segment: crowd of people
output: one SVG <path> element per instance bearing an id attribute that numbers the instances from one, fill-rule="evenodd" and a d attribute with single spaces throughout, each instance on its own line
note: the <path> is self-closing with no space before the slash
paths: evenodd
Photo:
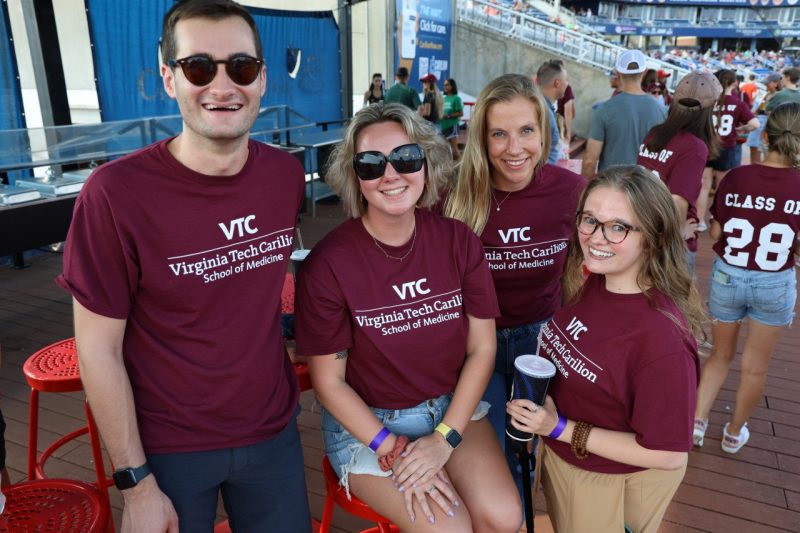
<path id="1" fill-rule="evenodd" d="M 726 149 L 723 131 L 753 129 L 762 123 L 742 110 L 725 74 L 692 73 L 680 81 L 667 107 L 642 88 L 646 56 L 634 49 L 621 54 L 615 66 L 620 92 L 595 110 L 580 175 L 552 163 L 553 149 L 570 130 L 567 68 L 555 58 L 533 73 L 500 75 L 481 90 L 471 115 L 463 155 L 454 150 L 463 106 L 454 79 L 446 79 L 442 96 L 434 74 L 423 76 L 423 99 L 408 84 L 408 68 L 400 67 L 390 89 L 376 73 L 331 160 L 326 179 L 342 201 L 347 219 L 314 247 L 297 274 L 296 354 L 306 358 L 322 413 L 324 450 L 343 487 L 405 531 L 518 531 L 524 517 L 521 465 L 505 434 L 507 426 L 538 435 L 539 470 L 550 516 L 556 531 L 655 533 L 686 469 L 690 449 L 703 444 L 709 409 L 731 364 L 742 319 L 750 318 L 735 412 L 723 431 L 722 450 L 735 454 L 748 440 L 747 420 L 761 393 L 772 349 L 793 316 L 796 294 L 794 268 L 800 217 L 800 104 L 790 92 L 797 73 L 784 71 L 785 87 L 765 104 L 761 164 L 727 167 L 717 179 L 710 231 L 716 254 L 709 305 L 713 351 L 702 373 L 697 348 L 706 316 L 694 280 L 693 262 L 703 171 L 736 160 Z M 72 295 L 82 380 L 124 496 L 122 531 L 211 531 L 220 493 L 233 531 L 311 531 L 297 416 L 299 387 L 281 335 L 280 298 L 304 185 L 303 169 L 291 155 L 248 138 L 267 84 L 262 47 L 252 16 L 233 0 L 186 0 L 171 7 L 163 23 L 163 87 L 178 102 L 184 125 L 179 134 L 96 169 L 77 200 L 58 283 Z M 558 369 L 542 406 L 521 398 L 509 401 L 515 360 L 522 354 L 540 354 Z"/>

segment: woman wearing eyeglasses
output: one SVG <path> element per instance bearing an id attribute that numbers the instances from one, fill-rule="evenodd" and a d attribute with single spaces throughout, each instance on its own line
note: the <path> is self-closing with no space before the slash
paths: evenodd
<path id="1" fill-rule="evenodd" d="M 297 354 L 308 356 L 314 388 L 324 408 L 322 427 L 327 456 L 345 487 L 405 531 L 517 531 L 522 512 L 511 479 L 480 400 L 492 369 L 495 346 L 494 319 L 498 311 L 493 285 L 480 242 L 464 224 L 429 212 L 452 172 L 452 159 L 446 142 L 431 125 L 405 106 L 376 104 L 357 112 L 342 142 L 333 153 L 329 180 L 351 217 L 314 247 L 299 275 L 297 294 Z"/>
<path id="2" fill-rule="evenodd" d="M 695 333 L 699 332 L 703 312 L 687 268 L 681 227 L 672 198 L 664 183 L 640 166 L 612 167 L 591 180 L 580 198 L 564 276 L 565 304 L 541 330 L 539 355 L 550 358 L 558 369 L 543 408 L 527 400 L 512 400 L 507 407 L 515 428 L 544 436 L 542 455 L 542 480 L 549 514 L 556 531 L 618 533 L 627 525 L 638 533 L 655 533 L 666 509 L 685 472 L 691 440 L 698 367 Z"/>
<path id="3" fill-rule="evenodd" d="M 501 313 L 496 322 L 497 349 L 493 373 L 483 399 L 492 405 L 489 418 L 522 494 L 522 478 L 518 459 L 507 445 L 505 431 L 506 421 L 505 404 L 509 397 L 516 356 L 535 353 L 540 326 L 561 306 L 560 278 L 567 255 L 568 240 L 572 230 L 578 198 L 585 185 L 584 178 L 563 168 L 546 164 L 551 144 L 549 119 L 544 98 L 528 77 L 510 73 L 494 80 L 481 91 L 474 109 L 457 182 L 446 201 L 445 214 L 467 223 L 480 238 L 492 273 Z"/>

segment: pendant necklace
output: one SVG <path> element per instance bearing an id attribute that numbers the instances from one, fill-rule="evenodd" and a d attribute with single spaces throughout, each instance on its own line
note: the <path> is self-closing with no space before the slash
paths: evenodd
<path id="1" fill-rule="evenodd" d="M 509 191 L 504 199 L 498 203 L 493 191 L 493 189 L 490 189 L 490 192 L 494 201 L 496 205 L 496 211 L 500 212 L 501 208 L 501 205 L 508 199 L 510 195 L 513 191 Z"/>
<path id="2" fill-rule="evenodd" d="M 396 260 L 401 262 L 408 257 L 414 248 L 416 237 L 416 224 L 415 222 L 411 241 L 411 245 L 408 251 L 403 255 L 399 257 L 390 254 L 384 249 L 376 238 L 370 234 L 374 243 L 379 250 L 384 254 L 387 259 L 391 259 Z"/>

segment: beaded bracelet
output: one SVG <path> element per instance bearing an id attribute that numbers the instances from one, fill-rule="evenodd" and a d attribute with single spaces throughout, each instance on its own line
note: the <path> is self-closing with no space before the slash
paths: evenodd
<path id="1" fill-rule="evenodd" d="M 572 453 L 580 460 L 586 459 L 589 455 L 589 453 L 586 449 L 587 444 L 590 431 L 593 427 L 593 425 L 583 421 L 577 421 L 573 430 L 570 446 Z"/>

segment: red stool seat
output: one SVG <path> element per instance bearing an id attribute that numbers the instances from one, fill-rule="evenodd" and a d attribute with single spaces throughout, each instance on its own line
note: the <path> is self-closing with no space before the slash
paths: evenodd
<path id="1" fill-rule="evenodd" d="M 4 489 L 6 500 L 5 510 L 0 517 L 0 533 L 55 532 L 73 532 L 88 533 L 104 531 L 108 518 L 108 506 L 102 494 L 88 484 L 77 481 L 58 479 L 50 479 L 24 482 Z"/>
<path id="2" fill-rule="evenodd" d="M 38 351 L 26 360 L 23 369 L 28 384 L 33 388 L 42 392 L 74 392 L 83 390 L 78 365 L 76 345 L 73 337 L 66 340 L 57 342 Z"/>
<path id="3" fill-rule="evenodd" d="M 348 499 L 345 489 L 340 486 L 338 477 L 329 461 L 328 456 L 323 456 L 322 467 L 326 490 L 325 500 L 319 533 L 329 533 L 332 521 L 335 503 L 347 512 L 363 519 L 377 523 L 376 527 L 362 532 L 387 533 L 399 532 L 399 528 L 393 524 L 387 519 L 373 510 L 365 503 L 351 493 L 351 499 Z"/>
<path id="4" fill-rule="evenodd" d="M 96 476 L 96 484 L 105 503 L 105 517 L 109 515 L 108 488 L 113 483 L 106 476 L 99 435 L 88 402 L 84 403 L 88 424 L 61 437 L 51 444 L 37 457 L 38 437 L 39 392 L 59 393 L 80 391 L 83 389 L 79 371 L 77 350 L 74 337 L 50 345 L 36 352 L 27 359 L 23 366 L 23 371 L 31 389 L 29 419 L 28 472 L 28 480 L 45 479 L 44 467 L 47 460 L 61 447 L 70 441 L 88 433 L 90 440 Z"/>

